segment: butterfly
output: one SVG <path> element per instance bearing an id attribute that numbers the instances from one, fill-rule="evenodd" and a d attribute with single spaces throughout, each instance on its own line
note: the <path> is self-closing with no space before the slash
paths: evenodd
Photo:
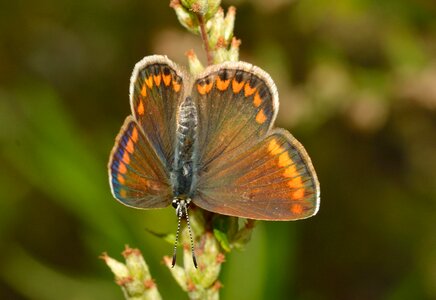
<path id="1" fill-rule="evenodd" d="M 136 64 L 130 82 L 130 102 L 132 114 L 126 118 L 112 149 L 108 166 L 110 187 L 114 197 L 127 206 L 143 209 L 161 208 L 173 205 L 179 218 L 186 216 L 189 225 L 188 208 L 191 202 L 202 209 L 219 214 L 253 219 L 281 221 L 303 219 L 315 215 L 319 209 L 320 197 L 319 182 L 310 158 L 302 145 L 286 130 L 273 127 L 279 107 L 279 102 L 277 89 L 271 77 L 261 69 L 246 62 L 228 62 L 207 67 L 200 75 L 192 76 L 165 56 L 153 55 L 144 58 Z"/>

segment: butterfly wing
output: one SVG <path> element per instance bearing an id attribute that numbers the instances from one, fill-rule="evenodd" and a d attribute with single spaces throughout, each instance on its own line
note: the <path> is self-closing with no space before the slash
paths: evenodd
<path id="1" fill-rule="evenodd" d="M 168 206 L 171 201 L 171 191 L 167 173 L 152 146 L 145 137 L 141 129 L 132 116 L 128 116 L 117 137 L 111 153 L 108 166 L 109 170 L 109 179 L 112 193 L 114 197 L 122 203 L 129 206 L 139 208 L 156 208 Z"/>
<path id="2" fill-rule="evenodd" d="M 198 159 L 201 169 L 207 169 L 212 164 L 216 164 L 223 160 L 227 160 L 228 156 L 249 148 L 268 132 L 274 122 L 278 108 L 278 102 L 276 89 L 270 89 L 275 86 L 269 76 L 262 70 L 250 64 L 241 62 L 230 62 L 210 67 L 195 81 L 191 95 L 197 103 L 199 130 L 198 138 L 199 148 Z"/>
<path id="3" fill-rule="evenodd" d="M 182 100 L 184 92 L 184 87 L 183 78 L 187 78 L 183 70 L 165 56 L 154 55 L 146 57 L 136 64 L 131 78 L 130 89 L 130 100 L 132 112 L 135 119 L 165 167 L 166 169 L 170 169 L 173 161 L 176 135 L 175 133 L 177 121 L 176 116 L 178 108 Z"/>
<path id="4" fill-rule="evenodd" d="M 155 55 L 146 57 L 136 64 L 130 82 L 130 103 L 133 116 L 127 118 L 117 138 L 110 157 L 109 166 L 109 173 L 111 189 L 114 197 L 124 204 L 138 208 L 156 208 L 168 206 L 172 199 L 172 192 L 170 182 L 170 170 L 174 156 L 176 121 L 176 116 L 179 105 L 183 97 L 184 89 L 183 78 L 185 78 L 184 72 L 174 63 L 164 56 Z"/>
<path id="5" fill-rule="evenodd" d="M 245 63 L 228 63 L 208 70 L 195 81 L 193 95 L 198 104 L 199 118 L 199 142 L 200 146 L 196 192 L 192 202 L 204 209 L 221 214 L 264 220 L 294 220 L 309 217 L 317 212 L 319 205 L 319 183 L 310 159 L 302 145 L 288 132 L 282 129 L 271 130 L 278 108 L 278 98 L 276 88 L 270 77 L 264 71 Z"/>
<path id="6" fill-rule="evenodd" d="M 310 159 L 302 145 L 288 132 L 282 129 L 274 129 L 266 138 L 239 155 L 229 158 L 226 163 L 221 163 L 208 171 L 205 180 L 199 185 L 196 198 L 194 203 L 204 209 L 222 214 L 264 220 L 295 220 L 309 217 L 315 214 L 319 207 L 319 183 Z"/>

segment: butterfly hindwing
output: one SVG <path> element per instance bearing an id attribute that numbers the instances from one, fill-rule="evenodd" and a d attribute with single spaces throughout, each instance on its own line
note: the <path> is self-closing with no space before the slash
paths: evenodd
<path id="1" fill-rule="evenodd" d="M 154 208 L 165 207 L 169 205 L 171 201 L 171 190 L 169 180 L 169 176 L 157 155 L 132 116 L 128 116 L 118 135 L 111 153 L 108 167 L 109 169 L 109 179 L 112 192 L 114 197 L 125 205 L 138 208 Z"/>
<path id="2" fill-rule="evenodd" d="M 186 78 L 183 70 L 165 56 L 154 55 L 148 56 L 136 64 L 131 78 L 130 93 L 130 99 L 132 112 L 134 117 L 166 168 L 171 168 L 174 155 L 176 120 L 177 111 L 184 94 L 184 85 L 183 78 Z"/>
<path id="3" fill-rule="evenodd" d="M 234 155 L 247 149 L 260 138 L 266 135 L 273 123 L 277 113 L 278 105 L 277 92 L 274 84 L 269 76 L 263 71 L 258 68 L 247 63 L 239 62 L 229 62 L 210 67 L 197 77 L 192 88 L 192 97 L 196 100 L 198 108 L 198 157 L 200 177 L 202 170 L 211 168 L 222 160 L 227 160 L 229 155 Z"/>
<path id="4" fill-rule="evenodd" d="M 246 151 L 236 156 L 228 157 L 226 162 L 221 163 L 208 171 L 205 177 L 199 185 L 197 195 L 194 199 L 194 203 L 204 209 L 221 214 L 264 220 L 295 220 L 310 217 L 317 212 L 319 205 L 319 183 L 310 159 L 302 145 L 288 132 L 282 129 L 274 129 L 268 136 Z"/>

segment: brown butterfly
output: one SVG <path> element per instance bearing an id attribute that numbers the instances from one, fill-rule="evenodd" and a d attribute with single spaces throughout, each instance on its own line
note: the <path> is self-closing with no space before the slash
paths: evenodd
<path id="1" fill-rule="evenodd" d="M 191 202 L 201 208 L 215 213 L 252 219 L 281 221 L 307 218 L 316 214 L 319 208 L 320 192 L 318 179 L 310 159 L 303 146 L 286 130 L 273 127 L 279 104 L 277 89 L 270 76 L 260 68 L 244 62 L 228 62 L 208 67 L 194 78 L 165 56 L 147 56 L 136 64 L 131 78 L 130 93 L 131 115 L 127 117 L 116 139 L 108 164 L 111 189 L 114 197 L 125 205 L 142 209 L 161 208 L 173 204 L 180 220 L 185 215 L 189 223 L 188 206 Z"/>

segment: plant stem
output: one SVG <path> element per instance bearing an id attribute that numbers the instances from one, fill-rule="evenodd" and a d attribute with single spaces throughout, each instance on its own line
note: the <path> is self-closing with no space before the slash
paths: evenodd
<path id="1" fill-rule="evenodd" d="M 200 33 L 204 46 L 205 52 L 206 50 L 207 61 L 208 65 L 212 65 L 213 63 L 213 56 L 212 52 L 210 48 L 209 41 L 206 29 L 206 24 L 204 20 L 204 17 L 200 14 L 196 14 L 198 19 L 200 29 Z"/>

